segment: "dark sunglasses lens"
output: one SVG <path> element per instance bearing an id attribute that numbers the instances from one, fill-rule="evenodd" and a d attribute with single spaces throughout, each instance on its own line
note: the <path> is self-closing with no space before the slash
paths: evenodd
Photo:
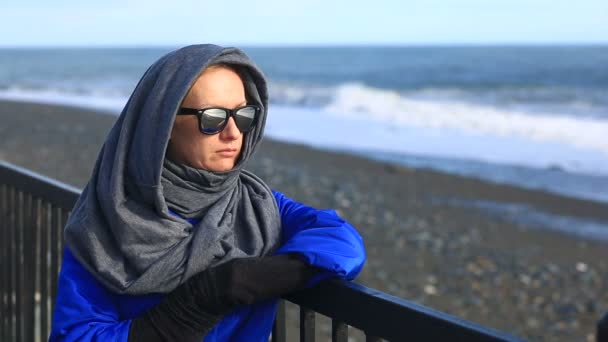
<path id="1" fill-rule="evenodd" d="M 203 112 L 200 122 L 201 126 L 201 131 L 205 133 L 210 134 L 216 133 L 222 130 L 225 125 L 227 121 L 226 119 L 227 115 L 226 111 L 219 109 L 211 108 L 213 109 L 208 109 Z"/>
<path id="2" fill-rule="evenodd" d="M 257 111 L 255 107 L 244 107 L 235 112 L 235 122 L 238 128 L 243 132 L 249 131 L 252 127 L 256 117 Z"/>

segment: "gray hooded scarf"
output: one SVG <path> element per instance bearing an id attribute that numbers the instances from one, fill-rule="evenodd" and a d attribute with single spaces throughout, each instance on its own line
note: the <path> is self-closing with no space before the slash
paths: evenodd
<path id="1" fill-rule="evenodd" d="M 81 264 L 108 289 L 119 294 L 167 293 L 196 273 L 234 258 L 270 255 L 277 249 L 280 242 L 280 216 L 275 199 L 269 187 L 260 179 L 243 168 L 262 138 L 267 114 L 268 93 L 264 76 L 254 63 L 239 49 L 207 45 L 192 45 L 172 52 L 162 57 L 150 67 L 142 77 L 108 136 L 99 154 L 90 180 L 78 200 L 67 223 L 64 236 L 66 245 Z M 240 159 L 232 170 L 225 172 L 210 172 L 175 163 L 164 158 L 176 113 L 192 85 L 204 69 L 214 64 L 227 64 L 238 72 L 243 82 L 248 102 L 258 105 L 263 109 L 255 127 L 244 136 Z M 199 217 L 199 222 L 193 226 L 186 218 Z M 182 217 L 171 215 L 170 209 Z"/>

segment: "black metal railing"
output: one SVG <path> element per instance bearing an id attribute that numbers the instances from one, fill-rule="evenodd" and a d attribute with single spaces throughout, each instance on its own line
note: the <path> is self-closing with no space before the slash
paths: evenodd
<path id="1" fill-rule="evenodd" d="M 40 341 L 48 338 L 61 259 L 63 226 L 80 192 L 75 188 L 11 164 L 0 161 L 0 310 L 1 314 L 0 341 Z M 315 314 L 319 313 L 332 319 L 332 340 L 346 342 L 348 338 L 348 326 L 363 330 L 367 341 L 379 341 L 383 339 L 393 341 L 409 340 L 414 341 L 520 341 L 517 338 L 399 298 L 354 283 L 337 280 L 331 280 L 284 298 L 300 307 L 300 341 L 315 341 Z M 272 341 L 286 342 L 286 323 L 285 302 L 281 300 L 273 328 Z"/>
<path id="2" fill-rule="evenodd" d="M 62 254 L 62 236 L 63 226 L 67 219 L 69 212 L 79 195 L 79 190 L 7 163 L 0 161 L 0 310 L 1 314 L 0 329 L 0 341 L 38 341 L 47 339 L 50 328 L 51 318 Z"/>

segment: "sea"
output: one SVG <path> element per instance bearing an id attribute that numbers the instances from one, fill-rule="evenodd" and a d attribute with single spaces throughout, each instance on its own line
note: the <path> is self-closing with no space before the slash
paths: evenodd
<path id="1" fill-rule="evenodd" d="M 346 152 L 417 168 L 427 168 L 590 200 L 608 202 L 608 46 L 574 46 L 391 46 L 241 47 L 263 70 L 269 81 L 270 103 L 266 134 L 275 139 L 306 144 L 324 149 Z M 65 48 L 0 48 L 0 98 L 92 108 L 115 115 L 119 114 L 139 79 L 151 63 L 176 47 Z"/>

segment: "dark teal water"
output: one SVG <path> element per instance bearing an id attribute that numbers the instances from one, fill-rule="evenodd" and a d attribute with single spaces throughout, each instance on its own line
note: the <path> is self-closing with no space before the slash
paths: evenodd
<path id="1" fill-rule="evenodd" d="M 267 48 L 245 47 L 245 51 L 259 64 L 269 78 L 277 96 L 272 97 L 276 103 L 321 107 L 332 101 L 332 92 L 318 90 L 354 83 L 375 89 L 392 91 L 415 98 L 464 101 L 545 113 L 573 116 L 608 117 L 608 46 L 519 46 L 490 46 L 486 47 L 379 47 Z M 27 91 L 51 90 L 70 93 L 109 96 L 119 95 L 128 96 L 139 78 L 152 62 L 173 47 L 154 48 L 128 48 L 0 49 L 0 91 L 9 89 Z M 298 89 L 301 94 L 295 97 L 285 95 L 285 87 Z"/>

